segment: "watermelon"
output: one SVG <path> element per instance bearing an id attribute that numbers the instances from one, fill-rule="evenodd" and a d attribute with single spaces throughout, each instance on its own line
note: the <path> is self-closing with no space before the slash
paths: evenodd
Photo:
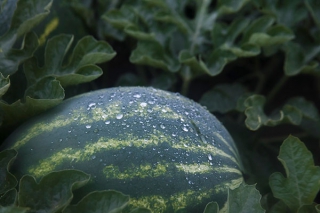
<path id="1" fill-rule="evenodd" d="M 130 203 L 131 207 L 146 207 L 157 213 L 168 212 L 202 212 L 208 202 L 213 201 L 218 202 L 220 209 L 225 206 L 228 188 L 234 189 L 242 183 L 243 179 L 241 169 L 241 164 L 236 146 L 228 132 L 218 120 L 203 107 L 197 103 L 178 94 L 147 87 L 121 87 L 98 90 L 68 99 L 58 106 L 31 120 L 22 125 L 5 140 L 2 149 L 14 148 L 18 151 L 18 155 L 12 167 L 12 172 L 20 177 L 24 174 L 30 174 L 38 179 L 51 172 L 66 169 L 79 169 L 91 175 L 92 179 L 86 186 L 75 191 L 76 196 L 84 195 L 91 191 L 98 190 L 115 189 L 131 196 Z"/>

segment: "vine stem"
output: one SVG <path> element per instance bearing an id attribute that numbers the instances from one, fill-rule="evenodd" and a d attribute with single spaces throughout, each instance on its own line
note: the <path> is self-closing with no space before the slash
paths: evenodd
<path id="1" fill-rule="evenodd" d="M 185 96 L 187 96 L 189 87 L 191 80 L 191 72 L 190 67 L 184 67 L 184 69 L 182 71 L 183 82 L 181 90 L 181 94 Z"/>
<path id="2" fill-rule="evenodd" d="M 210 3 L 210 0 L 200 0 L 201 4 L 200 8 L 197 12 L 198 15 L 196 17 L 196 24 L 195 22 L 196 27 L 194 32 L 192 38 L 190 49 L 191 54 L 193 55 L 195 50 L 197 37 L 198 37 L 201 31 L 202 26 L 205 17 L 206 11 Z"/>
<path id="3" fill-rule="evenodd" d="M 210 3 L 210 0 L 201 0 L 197 2 L 199 2 L 200 6 L 198 11 L 197 9 L 197 15 L 195 21 L 195 29 L 191 36 L 189 36 L 193 39 L 191 39 L 190 52 L 191 55 L 195 55 L 195 52 L 197 43 L 197 39 L 199 36 L 201 32 L 201 28 L 203 27 L 203 23 L 205 18 L 206 11 Z M 184 68 L 182 71 L 183 85 L 182 83 L 181 94 L 183 95 L 187 95 L 189 87 L 192 77 L 191 71 L 190 67 L 184 67 Z"/>
<path id="4" fill-rule="evenodd" d="M 266 100 L 268 101 L 266 102 L 270 102 L 275 96 L 282 87 L 286 82 L 288 79 L 289 78 L 285 75 L 283 76 L 282 76 L 280 80 L 278 82 L 273 88 L 269 94 L 268 93 Z"/>

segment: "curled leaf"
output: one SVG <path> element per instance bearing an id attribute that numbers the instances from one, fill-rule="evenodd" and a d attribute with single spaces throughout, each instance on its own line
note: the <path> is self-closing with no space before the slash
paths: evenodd
<path id="1" fill-rule="evenodd" d="M 34 177 L 26 175 L 21 178 L 20 183 L 18 197 L 18 203 L 20 207 L 26 207 L 35 212 L 57 212 L 63 210 L 71 201 L 73 197 L 72 190 L 76 189 L 86 184 L 90 180 L 90 175 L 84 173 L 80 171 L 74 170 L 62 170 L 64 171 L 54 172 L 50 173 L 42 178 L 38 184 L 34 178 Z"/>
<path id="2" fill-rule="evenodd" d="M 129 201 L 129 196 L 123 194 L 119 192 L 111 190 L 107 191 L 98 191 L 90 193 L 83 198 L 78 204 L 69 206 L 63 211 L 66 213 L 71 213 L 75 212 L 82 213 L 91 213 L 106 212 L 113 213 L 122 212 L 123 210 L 127 205 Z"/>
<path id="3" fill-rule="evenodd" d="M 1 152 L 0 153 L 0 194 L 1 194 L 5 193 L 14 188 L 17 184 L 18 183 L 17 180 L 14 175 L 9 172 L 9 168 L 12 163 L 16 157 L 17 153 L 15 150 L 5 150 Z"/>

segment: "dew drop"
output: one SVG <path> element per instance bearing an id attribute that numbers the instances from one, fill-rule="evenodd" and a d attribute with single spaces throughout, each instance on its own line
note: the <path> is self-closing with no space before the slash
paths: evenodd
<path id="1" fill-rule="evenodd" d="M 123 118 L 123 114 L 119 114 L 115 117 L 118 119 L 122 119 Z"/>
<path id="2" fill-rule="evenodd" d="M 91 125 L 86 125 L 86 128 L 89 129 L 91 128 Z"/>
<path id="3" fill-rule="evenodd" d="M 167 128 L 162 124 L 160 124 L 160 128 L 163 129 Z"/>
<path id="4" fill-rule="evenodd" d="M 136 94 L 132 97 L 139 98 L 141 97 L 141 94 Z"/>
<path id="5" fill-rule="evenodd" d="M 147 105 L 147 103 L 143 102 L 141 103 L 140 104 L 141 107 L 146 107 Z"/>
<path id="6" fill-rule="evenodd" d="M 108 121 L 105 121 L 105 124 L 110 124 L 110 123 L 109 119 Z"/>
<path id="7" fill-rule="evenodd" d="M 210 154 L 208 154 L 208 158 L 211 162 L 212 158 L 212 155 Z"/>
<path id="8" fill-rule="evenodd" d="M 188 129 L 186 127 L 182 127 L 182 130 L 186 132 L 188 132 Z"/>
<path id="9" fill-rule="evenodd" d="M 96 103 L 93 102 L 89 104 L 87 110 L 93 109 L 96 108 Z"/>
<path id="10" fill-rule="evenodd" d="M 94 154 L 92 157 L 92 159 L 93 161 L 96 157 Z"/>

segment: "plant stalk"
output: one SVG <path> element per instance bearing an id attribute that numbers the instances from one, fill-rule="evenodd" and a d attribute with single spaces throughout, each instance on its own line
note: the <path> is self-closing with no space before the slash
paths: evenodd
<path id="1" fill-rule="evenodd" d="M 268 101 L 266 102 L 270 102 L 273 99 L 280 89 L 281 89 L 288 79 L 288 78 L 285 74 L 273 88 L 269 94 L 268 93 L 266 100 Z"/>

